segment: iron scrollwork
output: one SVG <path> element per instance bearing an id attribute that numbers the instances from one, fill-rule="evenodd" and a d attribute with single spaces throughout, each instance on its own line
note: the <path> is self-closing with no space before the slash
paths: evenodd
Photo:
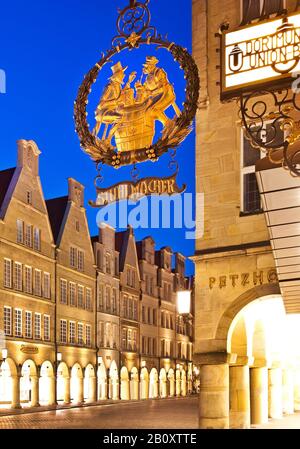
<path id="1" fill-rule="evenodd" d="M 287 88 L 279 91 L 267 90 L 253 92 L 249 94 L 243 94 L 240 98 L 240 113 L 243 127 L 245 131 L 246 138 L 248 138 L 253 148 L 265 152 L 272 163 L 281 165 L 290 171 L 293 176 L 300 176 L 300 111 L 299 96 L 290 89 Z"/>

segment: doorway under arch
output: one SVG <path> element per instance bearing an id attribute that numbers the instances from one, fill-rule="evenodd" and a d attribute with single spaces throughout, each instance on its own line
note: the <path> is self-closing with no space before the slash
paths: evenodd
<path id="1" fill-rule="evenodd" d="M 169 391 L 169 395 L 170 397 L 174 397 L 175 395 L 175 374 L 173 369 L 171 367 L 168 372 Z"/>
<path id="2" fill-rule="evenodd" d="M 39 406 L 39 388 L 38 373 L 37 368 L 34 362 L 30 358 L 23 363 L 21 370 L 20 387 L 20 401 L 23 407 L 34 407 Z"/>
<path id="3" fill-rule="evenodd" d="M 149 393 L 149 397 L 150 399 L 154 399 L 158 397 L 158 373 L 156 368 L 152 368 L 152 369 L 150 373 L 150 378 Z"/>
<path id="4" fill-rule="evenodd" d="M 95 370 L 92 364 L 91 363 L 86 366 L 86 367 L 84 371 L 84 400 L 89 403 L 97 401 L 96 400 L 96 386 L 97 378 L 96 380 Z"/>
<path id="5" fill-rule="evenodd" d="M 133 367 L 131 371 L 130 390 L 130 396 L 131 400 L 138 400 L 139 398 L 139 378 L 138 371 L 136 367 Z"/>
<path id="6" fill-rule="evenodd" d="M 14 408 L 19 407 L 20 400 L 19 395 L 19 385 L 14 384 L 19 383 L 19 379 L 17 375 L 17 368 L 14 361 L 8 358 L 0 364 L 0 408 Z"/>
<path id="7" fill-rule="evenodd" d="M 41 366 L 40 370 L 39 389 L 39 400 L 41 405 L 55 405 L 55 379 L 54 370 L 51 362 L 45 361 Z"/>
<path id="8" fill-rule="evenodd" d="M 70 371 L 66 363 L 64 362 L 60 362 L 57 369 L 57 402 L 59 403 L 63 403 L 67 404 L 71 402 L 70 391 Z"/>
<path id="9" fill-rule="evenodd" d="M 98 400 L 106 400 L 107 398 L 107 374 L 105 366 L 102 362 L 98 367 L 97 380 L 98 378 Z"/>
<path id="10" fill-rule="evenodd" d="M 129 376 L 128 371 L 126 367 L 122 367 L 120 374 L 121 382 L 120 400 L 128 400 L 130 399 L 129 388 Z"/>
<path id="11" fill-rule="evenodd" d="M 120 399 L 119 398 L 119 377 L 117 365 L 115 361 L 113 360 L 110 367 L 109 372 L 109 399 L 116 400 Z"/>
<path id="12" fill-rule="evenodd" d="M 149 395 L 149 375 L 148 371 L 146 367 L 144 367 L 141 369 L 140 378 L 140 398 L 143 400 L 148 399 Z"/>
<path id="13" fill-rule="evenodd" d="M 162 398 L 166 398 L 167 396 L 167 376 L 166 371 L 163 367 L 160 371 L 159 380 L 159 386 L 160 384 L 159 392 L 159 396 Z"/>
<path id="14" fill-rule="evenodd" d="M 71 401 L 74 403 L 82 403 L 84 399 L 84 395 L 83 376 L 83 372 L 81 367 L 79 363 L 75 363 L 72 368 L 71 371 Z"/>

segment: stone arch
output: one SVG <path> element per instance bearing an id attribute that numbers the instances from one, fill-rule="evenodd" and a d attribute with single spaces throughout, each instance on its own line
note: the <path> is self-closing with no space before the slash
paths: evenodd
<path id="1" fill-rule="evenodd" d="M 109 398 L 114 400 L 118 400 L 119 398 L 119 377 L 117 365 L 115 361 L 113 360 L 110 366 L 109 373 Z"/>
<path id="2" fill-rule="evenodd" d="M 173 369 L 171 367 L 168 372 L 169 390 L 169 395 L 170 397 L 174 397 L 175 395 L 175 374 Z"/>
<path id="3" fill-rule="evenodd" d="M 16 365 L 13 359 L 8 358 L 0 364 L 0 403 L 2 406 L 10 408 L 15 406 L 14 401 L 14 382 L 19 383 L 18 372 Z M 19 405 L 19 398 L 16 399 Z"/>
<path id="4" fill-rule="evenodd" d="M 98 367 L 97 377 L 98 379 L 98 400 L 103 400 L 107 399 L 107 372 L 104 364 L 102 363 L 100 363 Z"/>
<path id="5" fill-rule="evenodd" d="M 158 373 L 156 368 L 152 368 L 151 372 L 150 373 L 150 377 L 149 394 L 149 398 L 153 399 L 158 397 Z"/>
<path id="6" fill-rule="evenodd" d="M 139 376 L 138 371 L 136 367 L 133 367 L 131 371 L 130 388 L 130 398 L 133 400 L 138 400 L 139 398 Z"/>
<path id="7" fill-rule="evenodd" d="M 275 283 L 267 284 L 260 285 L 248 290 L 233 301 L 230 304 L 221 317 L 218 324 L 216 332 L 215 339 L 218 343 L 219 350 L 227 351 L 227 339 L 230 327 L 236 315 L 247 305 L 258 298 L 275 295 L 281 295 L 280 291 L 279 284 Z"/>
<path id="8" fill-rule="evenodd" d="M 149 375 L 148 371 L 146 367 L 144 367 L 141 369 L 140 378 L 140 395 L 141 399 L 148 399 L 149 395 Z"/>
<path id="9" fill-rule="evenodd" d="M 161 394 L 159 394 L 161 398 L 166 398 L 167 396 L 167 376 L 166 371 L 163 367 L 160 371 L 159 379 L 160 393 Z"/>
<path id="10" fill-rule="evenodd" d="M 123 366 L 120 372 L 121 385 L 120 398 L 122 400 L 128 400 L 130 399 L 129 390 L 129 376 L 127 368 Z"/>
<path id="11" fill-rule="evenodd" d="M 46 361 L 42 363 L 40 370 L 39 389 L 39 396 L 40 404 L 45 405 L 55 405 L 55 377 L 53 365 L 50 361 Z"/>
<path id="12" fill-rule="evenodd" d="M 70 371 L 66 363 L 62 361 L 63 362 L 60 362 L 57 368 L 57 401 L 60 402 L 67 403 L 65 404 L 70 403 Z"/>
<path id="13" fill-rule="evenodd" d="M 97 382 L 96 377 L 95 370 L 94 366 L 90 363 L 85 367 L 84 372 L 84 400 L 90 403 L 96 401 L 96 384 Z"/>
<path id="14" fill-rule="evenodd" d="M 81 366 L 77 361 L 73 366 L 71 370 L 71 401 L 75 403 L 82 403 L 84 399 L 84 391 L 83 378 L 83 371 Z"/>
<path id="15" fill-rule="evenodd" d="M 20 397 L 21 403 L 25 405 L 29 405 L 32 407 L 39 406 L 39 389 L 38 374 L 38 370 L 36 365 L 34 361 L 28 358 L 23 364 L 21 368 L 20 389 Z"/>

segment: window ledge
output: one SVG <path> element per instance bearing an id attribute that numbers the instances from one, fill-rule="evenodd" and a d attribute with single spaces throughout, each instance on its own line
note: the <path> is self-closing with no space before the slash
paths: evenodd
<path id="1" fill-rule="evenodd" d="M 260 210 L 249 212 L 243 212 L 241 211 L 239 215 L 241 217 L 246 217 L 256 215 L 263 214 L 263 209 L 258 209 Z"/>

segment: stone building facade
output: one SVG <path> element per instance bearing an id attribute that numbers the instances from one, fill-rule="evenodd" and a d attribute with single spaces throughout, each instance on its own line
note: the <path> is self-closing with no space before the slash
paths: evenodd
<path id="1" fill-rule="evenodd" d="M 84 205 L 84 187 L 74 179 L 68 179 L 68 195 L 44 201 L 38 167 L 40 151 L 34 141 L 18 141 L 18 167 L 0 172 L 0 251 L 2 259 L 0 271 L 1 304 L 0 309 L 0 407 L 14 408 L 72 402 L 77 404 L 109 399 L 141 399 L 186 395 L 191 389 L 193 333 L 190 321 L 180 323 L 176 310 L 176 291 L 186 289 L 184 257 L 176 254 L 174 271 L 172 268 L 172 252 L 170 247 L 155 251 L 155 243 L 150 236 L 139 243 L 135 241 L 133 228 L 119 233 L 107 226 L 100 228 L 98 236 L 90 237 Z"/>
<path id="2" fill-rule="evenodd" d="M 195 264 L 196 268 L 195 283 L 195 335 L 194 362 L 200 365 L 201 380 L 200 403 L 200 428 L 250 427 L 250 423 L 259 424 L 289 408 L 287 399 L 279 400 L 282 384 L 287 388 L 290 367 L 277 356 L 269 353 L 263 340 L 263 330 L 256 322 L 248 326 L 245 319 L 238 320 L 246 307 L 258 300 L 280 297 L 280 292 L 269 234 L 262 208 L 255 175 L 255 165 L 260 156 L 245 138 L 241 125 L 236 102 L 222 103 L 220 99 L 220 38 L 218 34 L 225 23 L 232 30 L 238 29 L 241 24 L 254 23 L 263 16 L 268 19 L 288 8 L 288 12 L 295 12 L 296 1 L 258 2 L 246 0 L 213 0 L 203 1 L 193 0 L 193 54 L 200 71 L 201 91 L 196 130 L 196 171 L 197 191 L 205 194 L 204 223 L 204 236 L 196 242 Z M 267 10 L 261 10 L 264 3 Z"/>

